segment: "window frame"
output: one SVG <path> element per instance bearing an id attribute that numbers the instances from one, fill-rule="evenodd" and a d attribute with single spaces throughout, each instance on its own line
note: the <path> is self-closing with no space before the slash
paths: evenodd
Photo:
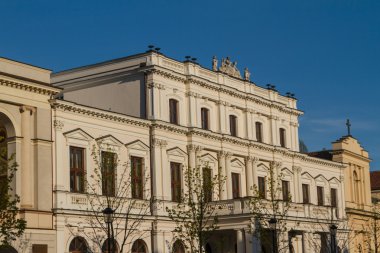
<path id="1" fill-rule="evenodd" d="M 290 184 L 290 181 L 284 180 L 283 179 L 281 184 L 282 194 L 282 200 L 285 201 L 289 201 L 290 203 L 291 199 Z"/>
<path id="2" fill-rule="evenodd" d="M 70 177 L 70 192 L 77 193 L 85 193 L 85 185 L 86 169 L 85 167 L 86 149 L 82 147 L 74 146 L 70 145 L 69 148 L 69 157 Z M 80 151 L 81 157 L 81 164 L 76 168 L 72 166 L 74 162 L 72 160 L 74 155 L 73 151 Z M 77 183 L 78 177 L 77 179 L 78 174 L 82 174 L 81 177 L 82 179 L 80 183 L 82 189 L 77 189 L 78 185 Z M 72 180 L 72 175 L 73 177 L 73 183 Z"/>
<path id="3" fill-rule="evenodd" d="M 144 183 L 143 185 L 144 179 L 144 159 L 143 157 L 135 156 L 130 156 L 131 166 L 131 197 L 134 199 L 144 199 Z M 136 173 L 136 161 L 138 165 L 139 164 L 137 171 L 139 173 Z"/>
<path id="4" fill-rule="evenodd" d="M 258 121 L 255 122 L 255 127 L 256 141 L 260 142 L 261 144 L 263 141 L 263 123 Z"/>
<path id="5" fill-rule="evenodd" d="M 101 162 L 102 187 L 102 195 L 113 197 L 115 197 L 116 193 L 116 189 L 117 171 L 117 154 L 114 152 L 106 151 L 102 150 L 101 153 L 101 158 L 102 164 Z M 113 169 L 111 169 L 111 173 L 109 173 L 104 169 L 109 169 L 111 168 L 104 168 L 105 158 L 104 154 L 108 155 L 112 154 L 112 161 Z M 110 183 L 112 184 L 110 190 L 109 190 L 108 186 Z M 104 177 L 106 177 L 106 180 L 104 180 Z M 110 178 L 107 177 L 111 176 L 110 177 Z M 112 192 L 107 192 L 110 191 Z"/>
<path id="6" fill-rule="evenodd" d="M 232 197 L 233 199 L 237 199 L 241 197 L 241 186 L 240 177 L 240 173 L 232 172 L 231 173 L 232 191 Z"/>
<path id="7" fill-rule="evenodd" d="M 286 148 L 286 129 L 284 128 L 279 128 L 280 146 L 284 148 Z"/>
<path id="8" fill-rule="evenodd" d="M 203 167 L 202 170 L 202 183 L 204 202 L 211 202 L 213 199 L 212 179 L 212 169 L 207 167 Z M 207 182 L 204 181 L 208 180 L 207 181 Z"/>
<path id="9" fill-rule="evenodd" d="M 210 110 L 208 108 L 204 107 L 202 107 L 201 110 L 201 128 L 205 130 L 210 130 Z"/>
<path id="10" fill-rule="evenodd" d="M 179 101 L 177 99 L 171 98 L 169 100 L 169 121 L 170 123 L 178 125 L 179 123 Z"/>
<path id="11" fill-rule="evenodd" d="M 170 162 L 171 188 L 171 201 L 174 202 L 180 203 L 182 198 L 182 164 L 177 162 Z M 176 173 L 172 173 L 176 171 L 174 170 L 177 170 Z M 175 178 L 176 175 L 179 178 Z"/>
<path id="12" fill-rule="evenodd" d="M 324 187 L 322 186 L 317 186 L 317 205 L 320 206 L 324 206 Z"/>
<path id="13" fill-rule="evenodd" d="M 330 192 L 331 204 L 330 202 L 331 207 L 337 208 L 338 206 L 338 190 L 335 188 L 331 188 Z"/>
<path id="14" fill-rule="evenodd" d="M 237 116 L 232 114 L 229 115 L 229 119 L 230 135 L 236 137 L 237 137 L 238 133 L 238 123 Z"/>
<path id="15" fill-rule="evenodd" d="M 310 185 L 308 184 L 304 184 L 303 182 L 302 187 L 302 203 L 305 204 L 310 204 Z M 306 189 L 306 193 L 305 191 Z M 305 197 L 306 195 L 306 199 Z"/>
<path id="16" fill-rule="evenodd" d="M 258 176 L 258 197 L 264 199 L 266 199 L 267 195 L 266 197 L 266 177 Z"/>

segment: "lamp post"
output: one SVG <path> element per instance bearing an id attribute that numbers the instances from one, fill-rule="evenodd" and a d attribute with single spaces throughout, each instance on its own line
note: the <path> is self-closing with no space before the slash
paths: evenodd
<path id="1" fill-rule="evenodd" d="M 338 227 L 334 224 L 333 223 L 330 227 L 330 238 L 331 236 L 330 241 L 331 239 L 330 245 L 331 249 L 331 253 L 335 253 L 337 252 L 336 249 L 336 235 Z"/>
<path id="2" fill-rule="evenodd" d="M 111 207 L 107 206 L 107 208 L 106 208 L 102 211 L 104 216 L 105 223 L 107 224 L 107 237 L 108 237 L 107 241 L 108 253 L 113 253 L 113 246 L 114 242 L 113 239 L 113 235 L 112 237 L 112 251 L 111 248 L 111 231 L 113 219 L 114 210 Z M 113 234 L 113 230 L 112 233 Z"/>
<path id="3" fill-rule="evenodd" d="M 277 253 L 278 251 L 277 246 L 277 219 L 273 217 L 268 221 L 270 230 L 272 231 L 272 251 L 273 253 Z"/>

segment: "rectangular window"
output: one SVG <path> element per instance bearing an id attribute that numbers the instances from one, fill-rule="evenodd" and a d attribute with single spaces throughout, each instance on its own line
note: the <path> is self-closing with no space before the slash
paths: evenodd
<path id="1" fill-rule="evenodd" d="M 319 206 L 323 206 L 324 204 L 324 188 L 320 186 L 317 186 L 317 205 Z"/>
<path id="2" fill-rule="evenodd" d="M 258 122 L 255 123 L 256 135 L 256 140 L 259 142 L 263 142 L 262 133 L 262 123 Z"/>
<path id="3" fill-rule="evenodd" d="M 171 171 L 171 187 L 172 201 L 177 202 L 181 202 L 182 185 L 181 180 L 181 164 L 179 163 L 172 162 L 170 163 Z"/>
<path id="4" fill-rule="evenodd" d="M 331 206 L 336 208 L 337 206 L 337 189 L 331 188 Z"/>
<path id="5" fill-rule="evenodd" d="M 229 116 L 230 128 L 230 134 L 233 136 L 237 136 L 237 117 L 235 115 L 231 115 Z"/>
<path id="6" fill-rule="evenodd" d="M 70 191 L 73 192 L 84 193 L 85 169 L 84 168 L 84 148 L 82 148 L 70 146 Z"/>
<path id="7" fill-rule="evenodd" d="M 33 244 L 32 247 L 32 253 L 48 253 L 48 245 L 46 244 Z"/>
<path id="8" fill-rule="evenodd" d="M 170 123 L 174 124 L 178 124 L 178 101 L 174 99 L 170 99 L 169 102 L 169 109 L 170 119 Z"/>
<path id="9" fill-rule="evenodd" d="M 280 128 L 279 132 L 280 134 L 280 146 L 282 147 L 286 147 L 286 132 L 284 128 Z"/>
<path id="10" fill-rule="evenodd" d="M 212 195 L 213 191 L 212 186 L 212 174 L 211 169 L 210 169 L 206 167 L 202 169 L 203 183 L 203 190 L 204 202 L 208 202 L 212 201 Z"/>
<path id="11" fill-rule="evenodd" d="M 143 159 L 144 158 L 131 156 L 131 184 L 132 198 L 139 199 L 143 199 Z"/>
<path id="12" fill-rule="evenodd" d="M 282 191 L 283 199 L 284 201 L 288 201 L 292 200 L 290 198 L 290 192 L 289 181 L 284 181 L 283 179 L 282 184 Z"/>
<path id="13" fill-rule="evenodd" d="M 206 108 L 201 108 L 201 125 L 202 129 L 209 130 L 209 110 Z"/>
<path id="14" fill-rule="evenodd" d="M 115 196 L 116 173 L 116 154 L 111 152 L 103 151 L 101 152 L 102 162 L 102 167 L 101 165 L 102 173 L 102 194 L 108 196 Z"/>
<path id="15" fill-rule="evenodd" d="M 235 199 L 240 197 L 240 177 L 238 173 L 231 173 L 232 179 L 232 184 L 233 198 Z"/>
<path id="16" fill-rule="evenodd" d="M 307 184 L 302 184 L 302 188 L 303 202 L 304 204 L 308 204 L 310 203 L 309 194 L 310 196 L 309 191 L 309 185 Z"/>
<path id="17" fill-rule="evenodd" d="M 258 191 L 259 197 L 265 199 L 266 197 L 266 184 L 265 177 L 258 177 Z"/>

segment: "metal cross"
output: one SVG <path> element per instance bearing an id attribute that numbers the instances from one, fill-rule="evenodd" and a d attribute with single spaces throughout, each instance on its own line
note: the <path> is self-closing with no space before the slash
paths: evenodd
<path id="1" fill-rule="evenodd" d="M 348 136 L 352 135 L 351 134 L 351 126 L 350 121 L 351 120 L 347 119 L 346 124 L 348 132 Z"/>

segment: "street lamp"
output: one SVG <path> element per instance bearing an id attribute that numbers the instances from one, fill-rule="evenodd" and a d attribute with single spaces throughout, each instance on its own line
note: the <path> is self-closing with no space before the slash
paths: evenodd
<path id="1" fill-rule="evenodd" d="M 108 253 L 113 253 L 113 246 L 114 242 L 113 239 L 113 235 L 111 240 L 111 231 L 113 219 L 114 210 L 110 207 L 109 206 L 102 211 L 102 212 L 104 216 L 104 220 L 107 225 L 107 232 L 108 240 L 107 238 Z M 111 242 L 112 240 L 112 251 L 111 248 Z M 113 234 L 113 230 L 112 233 Z"/>
<path id="2" fill-rule="evenodd" d="M 268 221 L 270 230 L 272 230 L 272 247 L 273 253 L 277 253 L 278 252 L 277 247 L 277 230 L 276 225 L 277 227 L 277 219 L 273 217 Z"/>
<path id="3" fill-rule="evenodd" d="M 338 227 L 334 224 L 333 223 L 330 227 L 331 244 L 330 242 L 331 251 L 332 253 L 336 253 L 336 236 Z"/>

